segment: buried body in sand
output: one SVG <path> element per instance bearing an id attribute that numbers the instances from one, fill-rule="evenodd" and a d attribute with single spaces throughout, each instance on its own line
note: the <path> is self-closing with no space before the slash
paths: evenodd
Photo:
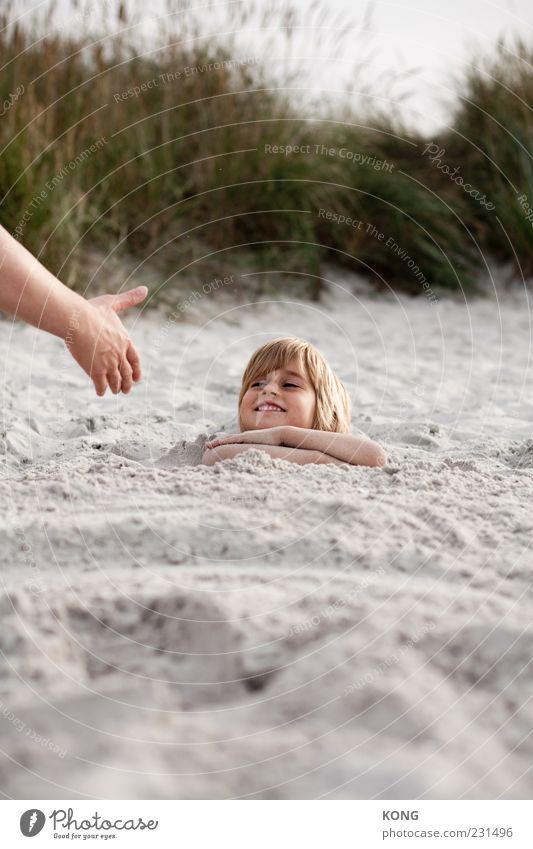
<path id="1" fill-rule="evenodd" d="M 231 459 L 249 448 L 260 448 L 272 457 L 300 464 L 345 463 L 368 466 L 383 466 L 386 462 L 386 454 L 377 443 L 348 433 L 351 419 L 349 398 L 344 386 L 315 348 L 303 340 L 289 337 L 272 341 L 264 345 L 253 354 L 244 372 L 239 399 L 239 421 L 241 433 L 224 436 L 207 441 L 202 463 L 212 465 L 222 460 Z"/>

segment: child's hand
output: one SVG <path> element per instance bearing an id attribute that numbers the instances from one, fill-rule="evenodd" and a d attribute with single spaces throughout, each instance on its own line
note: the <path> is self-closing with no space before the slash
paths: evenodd
<path id="1" fill-rule="evenodd" d="M 209 449 L 217 447 L 224 444 L 231 444 L 248 443 L 253 444 L 282 445 L 282 440 L 284 429 L 284 426 L 247 431 L 240 433 L 218 437 L 210 441 L 206 442 L 206 448 Z"/>

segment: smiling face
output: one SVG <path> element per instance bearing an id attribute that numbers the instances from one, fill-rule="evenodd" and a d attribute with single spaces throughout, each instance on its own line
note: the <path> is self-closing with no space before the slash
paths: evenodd
<path id="1" fill-rule="evenodd" d="M 239 411 L 241 428 L 243 431 L 261 429 L 285 425 L 312 429 L 316 408 L 316 395 L 313 387 L 299 361 L 295 358 L 287 363 L 284 367 L 259 376 L 254 380 L 243 395 Z"/>

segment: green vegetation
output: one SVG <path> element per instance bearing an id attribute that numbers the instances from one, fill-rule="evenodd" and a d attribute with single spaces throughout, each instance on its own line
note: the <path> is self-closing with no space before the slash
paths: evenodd
<path id="1" fill-rule="evenodd" d="M 246 284 L 284 292 L 290 283 L 314 298 L 320 294 L 319 275 L 325 261 L 360 272 L 380 286 L 410 292 L 475 290 L 475 277 L 489 255 L 530 276 L 533 272 L 533 227 L 523 197 L 533 207 L 533 52 L 520 43 L 511 51 L 501 44 L 494 59 L 470 67 L 461 86 L 462 97 L 450 128 L 438 138 L 427 139 L 407 128 L 394 110 L 380 112 L 374 107 L 303 103 L 290 88 L 299 84 L 288 70 L 281 86 L 231 38 L 204 38 L 202 25 L 190 12 L 166 22 L 151 48 L 134 40 L 123 3 L 109 4 L 99 39 L 60 28 L 45 36 L 45 21 L 22 29 L 9 7 L 0 17 L 0 221 L 66 283 L 82 290 L 94 279 L 109 286 L 110 268 L 130 268 L 137 282 L 148 282 L 154 293 L 167 293 L 193 280 L 247 271 Z M 286 8 L 258 23 L 268 25 L 273 44 L 284 39 L 288 51 L 297 16 Z M 241 29 L 254 12 L 252 2 L 233 13 L 232 30 Z M 74 31 L 84 33 L 84 10 L 73 2 Z M 272 36 L 273 19 L 279 23 L 280 34 Z M 347 27 L 341 39 L 357 37 Z M 458 183 L 457 173 L 477 194 Z M 314 13 L 327 19 L 318 2 Z"/>
<path id="2" fill-rule="evenodd" d="M 451 160 L 462 164 L 472 183 L 481 187 L 495 207 L 493 212 L 485 210 L 484 206 L 470 200 L 467 216 L 472 228 L 476 232 L 483 247 L 504 262 L 511 261 L 520 275 L 533 276 L 533 213 L 528 220 L 527 205 L 533 209 L 533 50 L 520 41 L 511 50 L 500 43 L 495 57 L 489 61 L 483 60 L 467 71 L 462 89 L 463 96 L 454 118 L 451 132 L 443 136 L 442 144 Z M 524 194 L 527 200 L 519 202 Z"/>

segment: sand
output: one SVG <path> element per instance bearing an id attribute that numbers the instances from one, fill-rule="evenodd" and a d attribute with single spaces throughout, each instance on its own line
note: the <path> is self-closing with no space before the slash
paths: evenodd
<path id="1" fill-rule="evenodd" d="M 145 367 L 144 381 L 127 397 L 98 399 L 59 341 L 22 325 L 0 322 L 2 373 L 0 663 L 0 785 L 6 798 L 124 798 L 386 798 L 421 799 L 530 798 L 533 790 L 532 681 L 533 621 L 530 546 L 533 528 L 533 409 L 530 366 L 531 325 L 527 295 L 516 291 L 469 302 L 374 296 L 356 279 L 341 281 L 336 275 L 322 304 L 298 302 L 241 304 L 233 293 L 202 294 L 179 315 L 171 308 L 129 318 Z M 210 469 L 198 464 L 207 434 L 236 430 L 235 401 L 247 356 L 269 337 L 296 333 L 318 345 L 347 384 L 353 402 L 353 427 L 384 444 L 390 459 L 385 468 L 295 466 L 255 450 Z"/>

